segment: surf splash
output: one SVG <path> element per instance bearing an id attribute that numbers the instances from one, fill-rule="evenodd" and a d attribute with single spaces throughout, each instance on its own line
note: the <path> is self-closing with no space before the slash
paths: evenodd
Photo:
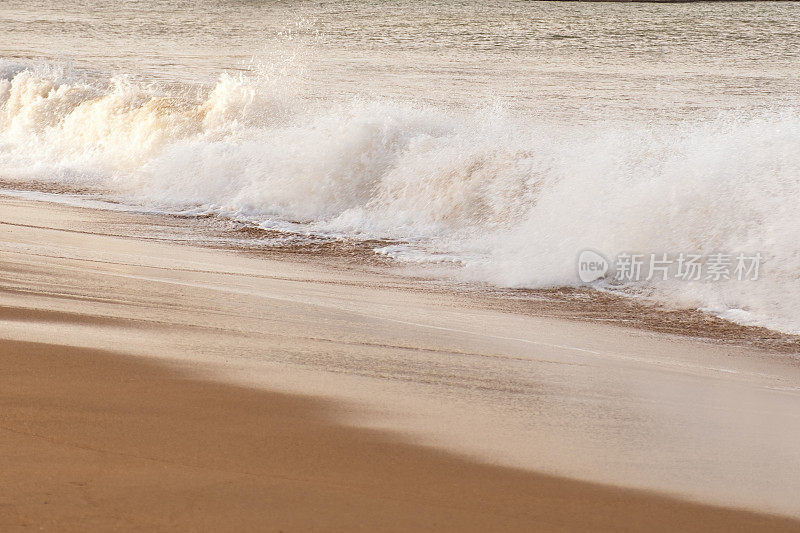
<path id="1" fill-rule="evenodd" d="M 155 210 L 234 217 L 272 228 L 289 221 L 304 231 L 333 234 L 350 239 L 392 239 L 410 243 L 382 251 L 399 259 L 436 260 L 446 257 L 461 265 L 452 275 L 514 288 L 577 285 L 576 258 L 588 247 L 612 256 L 624 252 L 759 252 L 764 258 L 762 278 L 754 282 L 691 283 L 668 280 L 614 286 L 671 305 L 705 309 L 730 319 L 800 333 L 800 219 L 795 212 L 800 196 L 800 114 L 789 109 L 703 121 L 566 124 L 535 116 L 523 116 L 497 104 L 458 110 L 405 101 L 375 99 L 323 100 L 302 93 L 302 82 L 287 76 L 222 75 L 214 87 L 165 87 L 122 78 L 91 81 L 68 69 L 44 65 L 34 67 L 5 63 L 0 65 L 0 179 L 19 189 L 44 184 L 97 192 L 109 198 Z"/>

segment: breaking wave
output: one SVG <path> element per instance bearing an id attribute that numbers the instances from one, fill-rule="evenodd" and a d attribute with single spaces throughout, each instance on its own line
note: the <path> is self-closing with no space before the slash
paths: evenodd
<path id="1" fill-rule="evenodd" d="M 121 201 L 158 210 L 219 214 L 269 226 L 292 222 L 309 231 L 349 237 L 393 239 L 410 243 L 381 250 L 400 259 L 455 258 L 462 265 L 454 275 L 509 287 L 577 285 L 576 257 L 588 247 L 612 256 L 623 251 L 643 252 L 761 253 L 764 258 L 761 280 L 749 282 L 641 282 L 619 287 L 673 305 L 702 308 L 730 319 L 800 333 L 800 183 L 800 114 L 790 109 L 702 121 L 565 124 L 492 105 L 458 110 L 405 101 L 357 98 L 328 102 L 302 93 L 302 84 L 287 76 L 223 74 L 213 88 L 168 88 L 121 77 L 92 82 L 71 70 L 46 65 L 28 66 L 0 62 L 0 180 L 21 188 L 42 183 L 98 192 Z"/>

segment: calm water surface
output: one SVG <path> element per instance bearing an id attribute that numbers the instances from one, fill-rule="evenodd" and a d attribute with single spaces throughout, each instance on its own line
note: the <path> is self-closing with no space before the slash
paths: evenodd
<path id="1" fill-rule="evenodd" d="M 473 105 L 493 100 L 539 113 L 578 120 L 637 115 L 666 117 L 713 115 L 723 109 L 752 110 L 796 105 L 800 99 L 800 2 L 759 3 L 637 4 L 552 2 L 416 1 L 377 1 L 297 2 L 148 0 L 120 2 L 6 0 L 0 7 L 0 56 L 9 59 L 73 60 L 75 65 L 103 76 L 119 72 L 165 82 L 212 83 L 220 73 L 260 65 L 302 72 L 305 94 L 405 97 L 455 105 Z"/>

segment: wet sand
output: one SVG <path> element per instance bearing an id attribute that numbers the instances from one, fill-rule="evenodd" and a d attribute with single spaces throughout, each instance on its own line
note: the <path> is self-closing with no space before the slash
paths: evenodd
<path id="1" fill-rule="evenodd" d="M 794 521 L 684 502 L 651 494 L 481 464 L 451 454 L 405 443 L 390 433 L 351 428 L 336 423 L 336 406 L 317 400 L 188 378 L 180 370 L 126 357 L 122 354 L 54 345 L 6 341 L 0 344 L 2 363 L 2 480 L 0 484 L 0 525 L 5 530 L 44 527 L 50 530 L 124 529 L 235 530 L 381 530 L 524 531 L 528 530 L 767 531 L 796 531 L 800 524 Z"/>
<path id="2" fill-rule="evenodd" d="M 520 315 L 465 303 L 465 297 L 410 290 L 417 282 L 373 271 L 357 272 L 286 260 L 276 261 L 143 239 L 102 235 L 158 220 L 6 198 L 0 199 L 0 471 L 0 529 L 93 529 L 394 530 L 615 530 L 663 531 L 800 530 L 794 505 L 798 479 L 798 379 L 794 358 L 747 347 L 722 347 L 657 333 Z"/>

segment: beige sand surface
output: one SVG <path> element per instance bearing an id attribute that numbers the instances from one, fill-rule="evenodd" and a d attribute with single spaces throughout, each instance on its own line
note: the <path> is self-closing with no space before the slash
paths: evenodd
<path id="1" fill-rule="evenodd" d="M 722 346 L 650 332 L 509 313 L 469 296 L 420 289 L 425 283 L 393 273 L 342 267 L 341 262 L 279 260 L 188 246 L 147 238 L 175 221 L 149 216 L 88 210 L 4 197 L 0 201 L 0 449 L 0 523 L 4 529 L 27 526 L 83 528 L 266 526 L 274 530 L 343 529 L 586 529 L 799 529 L 799 523 L 766 517 L 765 512 L 800 518 L 800 381 L 795 357 L 744 347 Z"/>

